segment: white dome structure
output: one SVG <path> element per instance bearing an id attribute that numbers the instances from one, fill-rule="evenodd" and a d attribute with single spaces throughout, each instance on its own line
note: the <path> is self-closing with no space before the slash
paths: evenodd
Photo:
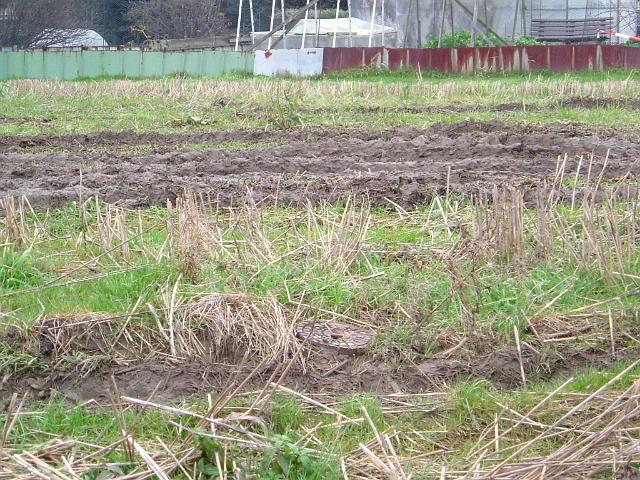
<path id="1" fill-rule="evenodd" d="M 51 29 L 42 32 L 31 45 L 33 48 L 54 47 L 62 48 L 67 47 L 105 47 L 109 45 L 104 38 L 98 33 L 93 30 L 85 29 Z"/>

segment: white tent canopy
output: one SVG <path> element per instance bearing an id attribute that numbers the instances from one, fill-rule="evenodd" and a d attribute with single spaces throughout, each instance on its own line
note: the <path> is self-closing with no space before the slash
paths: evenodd
<path id="1" fill-rule="evenodd" d="M 306 23 L 306 35 L 316 35 L 318 24 L 319 26 L 319 35 L 325 35 L 333 34 L 336 32 L 339 34 L 348 34 L 350 30 L 353 35 L 369 35 L 371 26 L 370 22 L 357 18 L 321 19 L 317 20 L 312 18 L 305 20 L 301 20 L 290 30 L 289 35 L 302 35 L 305 29 L 305 21 Z M 378 24 L 374 24 L 373 29 L 375 33 L 382 33 L 384 28 L 384 33 L 395 33 L 394 27 L 388 27 Z"/>
<path id="2" fill-rule="evenodd" d="M 305 48 L 338 46 L 339 47 L 368 47 L 370 36 L 376 38 L 376 43 L 381 43 L 384 35 L 384 45 L 393 46 L 397 43 L 397 33 L 394 27 L 385 26 L 374 22 L 373 29 L 370 21 L 366 21 L 359 18 L 324 19 L 311 18 L 298 21 L 294 27 L 282 38 L 282 31 L 276 31 L 272 37 L 274 48 Z M 259 43 L 269 32 L 255 32 L 254 43 Z M 262 48 L 267 48 L 266 41 Z M 302 41 L 304 37 L 304 46 Z"/>

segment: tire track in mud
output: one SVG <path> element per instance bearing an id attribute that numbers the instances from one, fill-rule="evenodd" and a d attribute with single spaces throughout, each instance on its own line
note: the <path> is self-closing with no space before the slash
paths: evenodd
<path id="1" fill-rule="evenodd" d="M 102 200 L 130 207 L 141 207 L 161 204 L 174 199 L 184 191 L 205 192 L 224 206 L 239 204 L 249 191 L 257 200 L 277 196 L 279 202 L 296 204 L 308 200 L 326 199 L 332 202 L 351 194 L 368 194 L 374 203 L 386 203 L 385 197 L 406 207 L 417 205 L 429 199 L 434 192 L 445 188 L 448 179 L 452 192 L 467 192 L 498 184 L 514 183 L 535 186 L 555 172 L 558 156 L 568 155 L 566 175 L 575 171 L 578 157 L 594 155 L 593 169 L 599 173 L 608 151 L 609 157 L 605 178 L 618 178 L 629 172 L 637 176 L 640 172 L 640 133 L 593 132 L 583 127 L 556 124 L 542 127 L 508 126 L 498 122 L 483 123 L 464 122 L 452 125 L 436 125 L 427 129 L 410 129 L 379 133 L 341 131 L 302 131 L 278 134 L 273 132 L 228 132 L 207 134 L 220 141 L 259 140 L 267 137 L 287 143 L 281 146 L 244 151 L 220 150 L 158 153 L 136 156 L 101 154 L 38 154 L 0 153 L 0 196 L 26 195 L 37 209 L 56 206 L 78 199 L 96 195 Z M 128 133 L 85 136 L 85 145 L 110 142 L 130 144 L 183 142 L 184 136 L 138 135 Z M 74 142 L 79 138 L 53 137 L 52 142 Z"/>

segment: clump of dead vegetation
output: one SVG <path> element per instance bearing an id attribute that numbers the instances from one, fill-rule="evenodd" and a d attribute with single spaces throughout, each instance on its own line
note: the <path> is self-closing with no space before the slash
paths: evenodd
<path id="1" fill-rule="evenodd" d="M 297 320 L 297 314 L 290 312 L 274 298 L 257 298 L 244 295 L 228 295 L 210 295 L 183 305 L 177 309 L 171 322 L 173 329 L 167 337 L 170 342 L 172 351 L 178 356 L 216 359 L 233 358 L 248 352 L 270 365 L 275 362 L 284 363 L 292 356 L 297 344 L 293 331 L 293 326 Z"/>
<path id="2" fill-rule="evenodd" d="M 179 296 L 176 285 L 163 292 L 164 306 L 160 309 L 149 304 L 146 311 L 139 310 L 128 315 L 117 316 L 102 314 L 44 317 L 33 323 L 23 341 L 34 345 L 32 349 L 35 354 L 48 360 L 54 370 L 78 370 L 86 376 L 101 365 L 122 365 L 154 357 L 159 359 L 181 361 L 210 361 L 236 358 L 248 353 L 268 366 L 286 362 L 291 358 L 298 344 L 293 332 L 294 325 L 301 317 L 301 310 L 291 311 L 273 298 L 244 295 L 216 294 L 189 301 Z"/>

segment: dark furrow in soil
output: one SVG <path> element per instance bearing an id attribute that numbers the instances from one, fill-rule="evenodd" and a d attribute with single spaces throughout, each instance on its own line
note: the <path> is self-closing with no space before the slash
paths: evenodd
<path id="1" fill-rule="evenodd" d="M 609 160 L 604 179 L 616 179 L 630 172 L 634 175 L 640 174 L 640 139 L 637 134 L 607 132 L 591 133 L 584 128 L 571 125 L 556 125 L 541 127 L 508 126 L 498 122 L 484 123 L 465 122 L 452 125 L 438 125 L 422 130 L 410 129 L 380 134 L 354 133 L 306 140 L 314 132 L 298 132 L 284 135 L 289 141 L 287 145 L 247 151 L 176 152 L 135 157 L 102 155 L 62 154 L 0 154 L 0 196 L 26 195 L 37 209 L 58 206 L 70 201 L 97 195 L 101 200 L 130 207 L 141 207 L 161 204 L 174 199 L 184 191 L 206 192 L 225 206 L 238 204 L 250 189 L 255 199 L 278 198 L 279 202 L 296 204 L 308 199 L 334 201 L 351 194 L 368 194 L 374 203 L 386 203 L 385 197 L 404 206 L 417 205 L 430 198 L 434 191 L 443 190 L 449 178 L 451 192 L 467 192 L 497 184 L 515 183 L 539 188 L 541 180 L 555 173 L 559 156 L 568 155 L 565 175 L 574 173 L 579 156 L 594 156 L 592 170 L 599 173 L 608 151 Z M 84 173 L 81 186 L 79 170 Z"/>
<path id="2" fill-rule="evenodd" d="M 521 386 L 520 365 L 515 347 L 505 346 L 489 353 L 474 355 L 471 360 L 465 356 L 443 359 L 427 357 L 421 364 L 401 364 L 376 360 L 366 356 L 352 356 L 328 350 L 314 350 L 306 360 L 304 371 L 299 365 L 291 369 L 283 384 L 299 391 L 316 394 L 343 395 L 357 393 L 415 393 L 437 390 L 443 386 L 464 379 L 486 379 L 499 388 L 513 389 Z M 188 361 L 178 364 L 152 359 L 121 366 L 104 363 L 86 375 L 73 368 L 60 368 L 47 372 L 35 372 L 5 378 L 0 385 L 0 399 L 6 399 L 15 392 L 31 392 L 33 398 L 47 398 L 57 393 L 80 403 L 92 399 L 107 401 L 115 380 L 120 394 L 145 399 L 155 391 L 155 398 L 165 401 L 179 401 L 205 391 L 221 391 L 233 378 L 242 379 L 252 370 L 252 366 L 240 367 L 240 357 L 222 363 L 199 361 Z M 523 365 L 529 382 L 544 381 L 576 374 L 588 368 L 604 369 L 617 362 L 637 358 L 640 350 L 636 348 L 623 349 L 613 356 L 606 352 L 566 345 L 542 354 L 536 354 L 525 349 L 523 353 Z M 274 366 L 266 369 L 254 379 L 247 388 L 261 388 L 274 372 Z"/>

